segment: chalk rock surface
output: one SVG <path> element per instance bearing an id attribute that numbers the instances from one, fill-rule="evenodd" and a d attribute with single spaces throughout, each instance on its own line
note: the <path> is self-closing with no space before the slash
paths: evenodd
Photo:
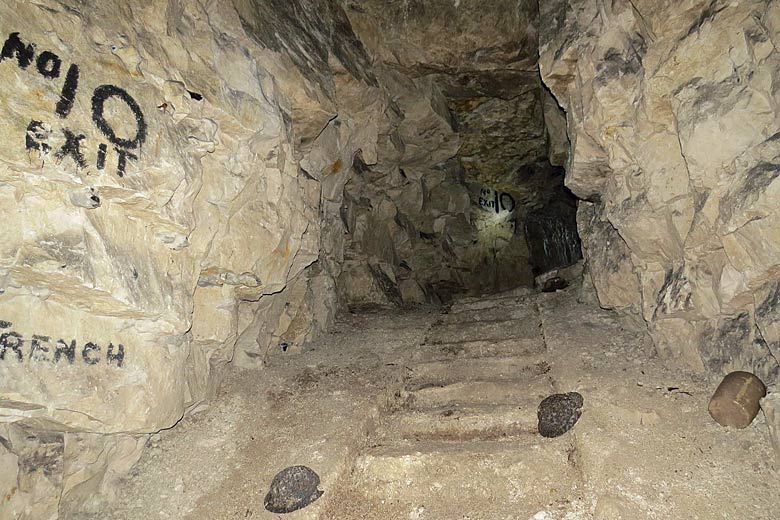
<path id="1" fill-rule="evenodd" d="M 467 36 L 451 54 L 444 39 L 428 56 L 414 57 L 431 34 L 447 34 L 447 17 L 431 9 L 410 32 L 401 67 L 391 63 L 370 10 L 384 11 L 383 2 L 358 6 L 333 0 L 176 2 L 43 0 L 35 3 L 11 0 L 0 5 L 2 135 L 6 144 L 0 151 L 0 204 L 7 219 L 0 235 L 0 495 L 14 497 L 0 504 L 0 516 L 37 520 L 57 517 L 58 511 L 98 510 L 117 476 L 134 464 L 148 435 L 171 426 L 213 392 L 225 365 L 256 366 L 294 350 L 329 327 L 339 303 L 416 303 L 444 299 L 457 290 L 481 292 L 500 284 L 532 282 L 521 225 L 527 199 L 543 207 L 552 191 L 536 202 L 532 194 L 547 174 L 536 172 L 519 192 L 508 188 L 515 169 L 548 155 L 536 72 L 535 2 L 505 2 L 512 19 L 490 10 L 476 25 L 468 21 L 482 8 L 472 1 L 455 11 Z M 406 13 L 394 2 L 385 19 L 391 26 L 402 22 Z M 462 64 L 447 70 L 425 69 L 455 57 Z M 479 29 L 485 22 L 500 22 L 501 30 L 489 35 Z M 467 160 L 486 153 L 499 158 L 492 163 Z M 490 150 L 478 148 L 482 134 L 491 134 Z M 528 146 L 515 147 L 519 131 Z M 498 266 L 499 248 L 507 261 Z M 490 72 L 500 65 L 502 78 Z"/>
<path id="2" fill-rule="evenodd" d="M 111 486 L 111 478 L 133 465 L 148 434 L 170 427 L 214 390 L 220 368 L 231 360 L 240 365 L 259 365 L 281 345 L 294 349 L 329 326 L 336 308 L 335 280 L 341 269 L 340 238 L 321 230 L 337 219 L 344 186 L 357 150 L 368 160 L 374 155 L 385 101 L 364 51 L 336 2 L 146 2 L 12 1 L 2 2 L 0 121 L 0 204 L 6 221 L 0 233 L 0 492 L 0 518 L 50 519 L 66 508 L 95 508 Z"/>
<path id="3" fill-rule="evenodd" d="M 481 2 L 477 0 L 409 2 L 402 0 L 341 1 L 347 15 L 374 64 L 381 84 L 392 99 L 387 112 L 396 119 L 381 131 L 377 163 L 368 161 L 346 186 L 347 196 L 342 213 L 346 223 L 346 264 L 339 282 L 350 302 L 380 303 L 448 300 L 453 292 L 484 293 L 534 282 L 524 228 L 528 215 L 547 206 L 551 199 L 564 197 L 561 173 L 543 162 L 549 155 L 562 165 L 560 140 L 555 141 L 557 148 L 549 147 L 545 121 L 553 120 L 559 138 L 566 124 L 555 101 L 545 106 L 537 64 L 538 3 L 534 0 Z"/>
<path id="4" fill-rule="evenodd" d="M 566 112 L 570 144 L 566 184 L 578 196 L 590 202 L 580 205 L 579 225 L 588 266 L 602 306 L 643 317 L 660 353 L 683 360 L 692 368 L 724 374 L 735 369 L 752 371 L 766 381 L 777 381 L 780 340 L 780 240 L 780 216 L 777 207 L 780 184 L 779 115 L 776 80 L 780 71 L 780 4 L 764 0 L 738 2 L 693 0 L 680 1 L 622 0 L 604 3 L 587 0 L 541 2 L 540 64 L 543 80 Z"/>

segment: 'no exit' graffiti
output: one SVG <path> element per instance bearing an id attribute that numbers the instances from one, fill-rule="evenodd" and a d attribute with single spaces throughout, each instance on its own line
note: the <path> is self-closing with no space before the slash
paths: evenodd
<path id="1" fill-rule="evenodd" d="M 116 156 L 116 174 L 120 177 L 125 176 L 128 160 L 138 160 L 138 154 L 146 138 L 147 128 L 143 112 L 138 104 L 130 94 L 121 88 L 109 84 L 101 85 L 94 89 L 91 100 L 91 120 L 109 142 L 97 144 L 96 169 L 105 171 L 110 145 Z M 32 120 L 26 129 L 25 146 L 28 152 L 35 150 L 45 156 L 54 151 L 54 158 L 59 162 L 67 158 L 72 159 L 79 168 L 84 168 L 88 165 L 84 153 L 84 141 L 87 136 L 64 126 L 56 137 L 52 126 L 42 121 Z M 49 51 L 38 52 L 35 43 L 25 43 L 17 32 L 13 32 L 6 39 L 0 52 L 0 63 L 15 59 L 17 66 L 23 70 L 29 70 L 34 63 L 34 70 L 46 81 L 57 81 L 62 75 L 64 65 L 62 59 L 54 53 Z M 65 73 L 58 101 L 53 110 L 59 119 L 66 120 L 70 114 L 73 107 L 79 90 L 80 71 L 78 64 L 71 64 Z M 106 118 L 105 113 L 106 102 L 113 99 L 125 104 L 134 116 L 136 128 L 135 135 L 128 137 L 120 137 Z"/>
<path id="2" fill-rule="evenodd" d="M 516 203 L 511 194 L 505 192 L 499 193 L 498 191 L 488 188 L 484 188 L 480 190 L 480 194 L 478 202 L 480 207 L 489 211 L 495 211 L 495 213 L 507 212 L 510 213 L 516 208 Z"/>

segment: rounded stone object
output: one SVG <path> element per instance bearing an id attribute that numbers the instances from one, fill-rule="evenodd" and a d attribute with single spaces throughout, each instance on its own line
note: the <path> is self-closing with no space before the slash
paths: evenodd
<path id="1" fill-rule="evenodd" d="M 540 434 L 544 437 L 551 438 L 560 436 L 569 431 L 579 419 L 582 413 L 581 409 L 584 403 L 583 396 L 576 392 L 571 392 L 564 394 L 555 394 L 546 398 L 540 403 L 537 414 L 538 416 L 538 429 Z"/>
<path id="2" fill-rule="evenodd" d="M 737 371 L 727 374 L 714 393 L 709 403 L 708 410 L 713 419 L 720 425 L 743 429 L 750 425 L 760 409 L 760 400 L 766 396 L 766 388 L 764 384 L 758 377 L 751 373 L 742 371 Z"/>
<path id="3" fill-rule="evenodd" d="M 322 496 L 323 491 L 319 490 L 320 479 L 316 472 L 305 466 L 291 466 L 280 471 L 273 479 L 269 491 L 264 500 L 264 506 L 269 512 L 282 514 L 294 512 L 310 505 Z"/>
<path id="4" fill-rule="evenodd" d="M 560 277 L 553 277 L 544 282 L 544 284 L 542 288 L 542 292 L 548 293 L 549 292 L 555 292 L 559 290 L 565 289 L 569 285 L 567 281 Z"/>

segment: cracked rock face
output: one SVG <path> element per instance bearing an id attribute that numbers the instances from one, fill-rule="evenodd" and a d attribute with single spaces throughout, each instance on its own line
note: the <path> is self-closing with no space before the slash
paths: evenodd
<path id="1" fill-rule="evenodd" d="M 725 373 L 735 369 L 747 369 L 770 381 L 778 376 L 777 356 L 780 339 L 775 301 L 780 253 L 778 246 L 777 178 L 780 171 L 777 138 L 780 128 L 775 81 L 780 69 L 777 36 L 780 32 L 780 7 L 776 2 L 762 1 L 618 1 L 606 6 L 588 0 L 541 2 L 540 63 L 543 80 L 567 113 L 570 145 L 566 184 L 580 197 L 591 202 L 580 206 L 579 224 L 592 276 L 602 306 L 642 315 L 661 353 L 684 360 L 691 367 Z"/>
<path id="2" fill-rule="evenodd" d="M 311 268 L 320 255 L 320 183 L 315 176 L 300 175 L 296 161 L 307 153 L 299 143 L 313 140 L 332 115 L 317 123 L 316 114 L 299 119 L 300 97 L 331 115 L 335 110 L 335 81 L 327 57 L 335 45 L 339 8 L 331 4 L 332 18 L 317 18 L 328 31 L 310 52 L 321 59 L 302 64 L 294 53 L 281 58 L 275 51 L 283 42 L 258 43 L 250 5 L 170 8 L 130 1 L 86 10 L 81 4 L 6 2 L 0 9 L 4 26 L 0 76 L 11 87 L 0 93 L 5 110 L 0 129 L 10 145 L 2 148 L 0 201 L 9 216 L 0 253 L 0 373 L 2 380 L 0 416 L 29 419 L 51 427 L 98 433 L 147 433 L 167 427 L 206 395 L 210 369 L 233 357 L 232 347 L 258 314 L 276 337 L 300 342 L 325 324 L 333 309 L 312 309 L 312 290 L 324 288 L 319 300 L 332 307 L 335 294 L 324 270 Z M 338 39 L 345 68 L 365 70 L 355 81 L 371 84 L 358 43 L 347 49 Z M 279 9 L 275 27 L 287 35 L 305 31 Z M 269 305 L 266 297 L 273 294 L 287 300 L 283 310 Z M 271 337 L 259 339 L 253 350 L 262 357 Z M 286 75 L 273 78 L 273 70 L 285 67 Z"/>
<path id="3" fill-rule="evenodd" d="M 0 165 L 0 205 L 6 218 L 0 251 L 0 423 L 0 495 L 13 497 L 0 503 L 0 518 L 55 519 L 58 509 L 92 510 L 112 488 L 107 476 L 124 472 L 137 460 L 146 436 L 174 424 L 215 389 L 219 369 L 231 360 L 240 365 L 258 365 L 281 344 L 292 350 L 328 327 L 336 308 L 335 280 L 341 270 L 340 244 L 325 223 L 331 218 L 322 201 L 327 192 L 337 207 L 356 151 L 371 157 L 384 104 L 365 53 L 336 2 L 236 2 L 198 3 L 121 1 L 108 3 L 45 0 L 38 2 L 9 1 L 0 5 L 2 102 Z"/>
<path id="4" fill-rule="evenodd" d="M 347 186 L 347 200 L 342 212 L 347 221 L 346 265 L 339 284 L 347 288 L 346 299 L 352 302 L 411 302 L 447 300 L 455 292 L 485 293 L 532 283 L 533 277 L 524 230 L 526 215 L 544 206 L 552 198 L 563 197 L 561 178 L 547 165 L 540 164 L 549 156 L 561 165 L 561 150 L 549 148 L 545 120 L 554 117 L 560 135 L 562 121 L 557 104 L 547 108 L 537 68 L 538 3 L 532 0 L 491 2 L 438 0 L 432 1 L 341 1 L 355 31 L 371 56 L 381 83 L 392 97 L 390 108 L 398 120 L 380 134 L 387 137 L 376 163 L 367 163 Z"/>
<path id="5" fill-rule="evenodd" d="M 465 38 L 454 48 L 443 39 L 418 60 L 413 49 L 434 34 L 444 35 L 448 14 L 426 8 L 408 35 L 422 40 L 391 52 L 409 53 L 400 68 L 379 57 L 370 18 L 333 0 L 253 1 L 198 3 L 123 1 L 86 6 L 81 1 L 10 2 L 0 5 L 3 26 L 0 77 L 9 87 L 0 92 L 0 132 L 9 144 L 0 150 L 0 202 L 7 217 L 0 254 L 0 420 L 12 425 L 0 431 L 0 473 L 22 483 L 0 512 L 16 518 L 53 518 L 57 510 L 95 510 L 112 488 L 107 475 L 121 474 L 136 461 L 147 435 L 171 426 L 213 392 L 224 365 L 259 366 L 270 356 L 284 356 L 329 327 L 340 299 L 342 303 L 439 301 L 454 292 L 493 290 L 496 284 L 531 283 L 525 242 L 511 213 L 530 193 L 540 177 L 515 192 L 486 158 L 492 154 L 509 165 L 501 173 L 545 155 L 535 62 L 535 7 L 508 2 L 509 19 L 499 10 L 484 11 L 472 1 L 457 12 Z M 508 211 L 486 235 L 474 215 L 483 188 Z M 407 11 L 366 3 L 364 12 L 380 8 L 395 31 Z M 31 452 L 46 454 L 39 462 L 52 470 L 41 480 L 37 465 L 26 464 Z M 36 502 L 40 486 L 61 489 L 47 501 Z M 499 269 L 495 262 L 499 242 L 507 262 Z M 488 36 L 478 34 L 484 23 L 501 28 Z M 479 173 L 467 159 L 484 155 Z M 62 433 L 58 438 L 40 437 L 39 431 Z M 489 133 L 489 150 L 476 138 Z"/>

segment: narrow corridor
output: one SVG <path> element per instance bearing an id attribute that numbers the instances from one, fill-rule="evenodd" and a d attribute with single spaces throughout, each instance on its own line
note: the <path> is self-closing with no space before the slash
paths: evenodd
<path id="1" fill-rule="evenodd" d="M 610 313 L 590 304 L 578 285 L 552 294 L 536 293 L 526 289 L 483 299 L 462 299 L 446 309 L 389 310 L 375 307 L 341 317 L 337 329 L 303 353 L 280 357 L 265 370 L 233 373 L 209 409 L 186 419 L 175 429 L 156 436 L 139 465 L 120 488 L 114 511 L 70 516 L 71 520 L 110 518 L 118 520 L 184 519 L 203 520 L 282 518 L 263 509 L 263 500 L 275 472 L 292 465 L 306 465 L 320 474 L 322 497 L 310 506 L 282 517 L 293 519 L 557 520 L 775 518 L 780 487 L 762 415 L 746 430 L 726 430 L 714 423 L 707 413 L 707 402 L 718 381 L 673 370 L 651 356 L 651 340 Z M 537 431 L 537 408 L 542 399 L 554 393 L 578 391 L 585 399 L 581 418 L 567 434 L 545 439 Z"/>

